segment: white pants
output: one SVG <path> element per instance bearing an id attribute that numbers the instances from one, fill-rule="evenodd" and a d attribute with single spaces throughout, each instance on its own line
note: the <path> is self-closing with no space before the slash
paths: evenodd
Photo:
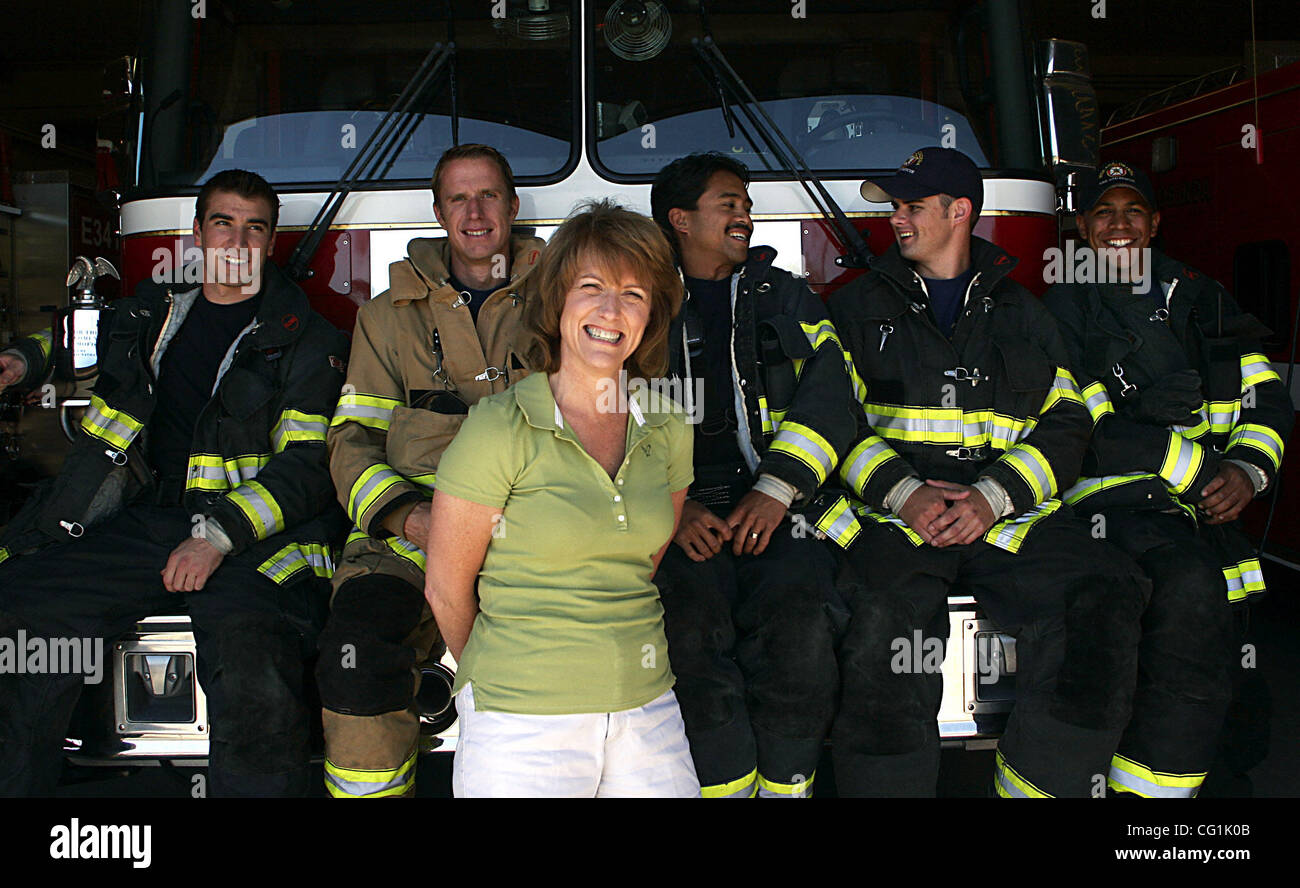
<path id="1" fill-rule="evenodd" d="M 468 684 L 456 695 L 460 724 L 452 777 L 453 793 L 456 798 L 493 797 L 700 797 L 700 790 L 676 698 L 671 690 L 642 707 L 619 712 L 571 715 L 534 715 L 475 711 L 472 686 Z"/>

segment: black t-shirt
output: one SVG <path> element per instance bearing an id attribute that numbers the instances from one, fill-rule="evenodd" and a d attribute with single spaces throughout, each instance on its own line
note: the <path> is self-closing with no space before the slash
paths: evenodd
<path id="1" fill-rule="evenodd" d="M 696 467 L 733 464 L 743 461 L 736 435 L 738 427 L 731 359 L 732 314 L 730 277 L 715 281 L 687 277 L 685 281 L 692 303 L 702 322 L 705 346 L 701 355 L 692 357 L 692 372 L 695 377 L 704 380 L 702 420 L 695 426 L 694 447 L 694 463 Z"/>
<path id="2" fill-rule="evenodd" d="M 937 326 L 946 337 L 951 338 L 955 330 L 955 326 L 963 306 L 966 293 L 976 271 L 972 265 L 963 273 L 952 279 L 937 279 L 923 278 L 930 301 L 930 308 Z"/>
<path id="3" fill-rule="evenodd" d="M 467 294 L 470 300 L 468 304 L 473 320 L 477 323 L 477 313 L 487 298 L 494 292 L 496 288 L 480 289 L 473 289 L 462 284 L 453 275 L 449 275 L 448 281 L 450 285 L 462 294 Z"/>
<path id="4" fill-rule="evenodd" d="M 184 477 L 196 425 L 201 411 L 211 398 L 220 365 L 231 345 L 242 330 L 252 322 L 261 303 L 261 293 L 253 297 L 234 304 L 219 304 L 210 301 L 200 294 L 164 353 L 159 370 L 156 405 L 149 424 L 149 462 L 160 478 L 173 479 Z"/>

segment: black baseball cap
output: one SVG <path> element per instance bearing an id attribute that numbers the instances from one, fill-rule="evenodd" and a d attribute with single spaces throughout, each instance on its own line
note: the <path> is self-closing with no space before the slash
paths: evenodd
<path id="1" fill-rule="evenodd" d="M 1152 185 L 1145 173 L 1123 162 L 1111 162 L 1102 165 L 1095 178 L 1086 175 L 1079 189 L 1079 211 L 1084 214 L 1094 208 L 1107 191 L 1117 187 L 1126 187 L 1137 191 L 1146 202 L 1152 211 L 1158 209 Z"/>
<path id="2" fill-rule="evenodd" d="M 893 200 L 903 201 L 919 199 L 938 194 L 946 194 L 954 198 L 967 198 L 972 202 L 975 217 L 981 212 L 984 193 L 982 178 L 976 165 L 967 155 L 954 149 L 932 146 L 917 150 L 905 160 L 892 177 L 863 183 L 859 191 L 866 200 L 878 203 L 887 203 Z"/>

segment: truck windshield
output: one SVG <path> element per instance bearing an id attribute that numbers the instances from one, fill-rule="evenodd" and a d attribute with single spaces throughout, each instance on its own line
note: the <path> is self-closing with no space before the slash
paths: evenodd
<path id="1" fill-rule="evenodd" d="M 433 45 L 449 38 L 445 3 L 426 0 L 344 0 L 330 3 L 205 0 L 204 16 L 196 18 L 190 3 L 161 4 L 153 24 L 152 47 L 145 59 L 145 116 L 141 125 L 140 185 L 147 189 L 196 185 L 222 169 L 251 168 L 276 185 L 317 185 L 338 180 Z M 493 18 L 490 3 L 453 0 L 459 142 L 488 142 L 508 155 L 516 176 L 527 179 L 556 179 L 574 155 L 573 74 L 576 63 L 571 18 L 568 14 L 526 15 L 510 4 L 509 17 Z M 450 94 L 445 73 L 437 79 L 435 95 L 416 105 L 421 114 L 402 150 L 381 179 L 395 186 L 426 182 L 441 152 L 452 144 Z"/>
<path id="2" fill-rule="evenodd" d="M 916 2 L 865 0 L 817 0 L 803 4 L 779 0 L 711 0 L 705 5 L 712 35 L 736 71 L 814 171 L 830 173 L 894 168 L 916 148 L 940 144 L 966 151 L 981 168 L 1034 168 L 1041 164 L 1018 4 L 1011 0 L 923 0 Z M 700 73 L 691 39 L 703 36 L 698 0 L 604 0 L 594 4 L 595 37 L 591 72 L 594 96 L 594 154 L 600 168 L 620 179 L 648 179 L 667 162 L 691 151 L 720 150 L 747 164 L 759 177 L 782 166 L 762 142 L 746 139 L 744 117 L 733 107 L 734 135 L 730 133 L 717 92 Z"/>

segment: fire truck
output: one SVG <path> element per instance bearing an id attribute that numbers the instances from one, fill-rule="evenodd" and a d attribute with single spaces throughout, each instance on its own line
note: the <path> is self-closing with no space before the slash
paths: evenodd
<path id="1" fill-rule="evenodd" d="M 1225 285 L 1243 309 L 1260 319 L 1274 335 L 1264 344 L 1273 366 L 1295 395 L 1296 332 L 1300 314 L 1300 297 L 1291 270 L 1300 259 L 1300 221 L 1294 212 L 1295 164 L 1300 158 L 1300 138 L 1293 126 L 1300 113 L 1300 64 L 1293 53 L 1264 59 L 1264 72 L 1251 74 L 1259 66 L 1258 51 L 1250 67 L 1239 65 L 1210 73 L 1155 94 L 1116 111 L 1101 134 L 1103 160 L 1123 160 L 1150 172 L 1161 214 L 1158 243 L 1168 254 L 1186 261 Z M 1300 571 L 1300 490 L 1294 485 L 1277 485 L 1273 496 L 1254 503 L 1243 518 L 1254 537 L 1268 540 L 1262 557 Z M 1282 473 L 1294 477 L 1296 454 L 1287 450 Z"/>
<path id="2" fill-rule="evenodd" d="M 327 319 L 350 330 L 358 306 L 387 288 L 389 264 L 404 257 L 408 240 L 437 234 L 428 179 L 439 154 L 453 143 L 486 142 L 505 152 L 515 170 L 521 204 L 517 226 L 546 238 L 582 199 L 607 195 L 648 214 L 651 180 L 663 165 L 692 151 L 718 150 L 745 163 L 753 173 L 754 243 L 776 247 L 777 264 L 804 278 L 823 297 L 861 273 L 871 256 L 892 244 L 887 205 L 867 203 L 858 192 L 864 175 L 888 173 L 919 147 L 941 145 L 965 151 L 983 171 L 986 201 L 975 232 L 1021 258 L 1012 277 L 1041 293 L 1045 249 L 1057 243 L 1060 171 L 1096 164 L 1097 119 L 1083 47 L 1058 41 L 1031 45 L 1020 0 L 932 0 L 922 4 L 868 0 L 542 0 L 285 3 L 209 0 L 206 17 L 196 18 L 189 4 L 161 3 L 116 120 L 119 137 L 104 144 L 120 191 L 123 288 L 186 264 L 198 185 L 220 170 L 245 167 L 266 177 L 282 196 L 276 253 Z M 206 717 L 187 617 L 160 614 L 112 646 L 113 683 L 96 699 L 88 692 L 69 756 L 83 764 L 202 763 L 208 746 Z M 985 620 L 971 595 L 953 595 L 939 730 L 945 743 L 990 747 L 1004 725 L 1014 692 L 1014 642 Z M 448 689 L 454 662 L 426 663 L 421 699 L 430 749 L 454 750 L 456 732 Z"/>

